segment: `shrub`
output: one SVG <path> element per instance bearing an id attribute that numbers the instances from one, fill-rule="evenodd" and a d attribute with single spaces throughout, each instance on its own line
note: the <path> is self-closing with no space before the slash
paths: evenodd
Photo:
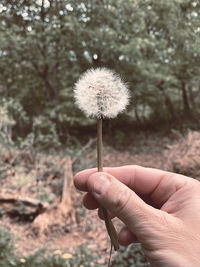
<path id="1" fill-rule="evenodd" d="M 200 132 L 191 131 L 185 136 L 179 136 L 179 137 L 176 143 L 170 146 L 169 145 L 169 149 L 166 153 L 166 155 L 168 159 L 168 167 L 171 171 L 175 172 L 195 178 L 200 179 Z"/>

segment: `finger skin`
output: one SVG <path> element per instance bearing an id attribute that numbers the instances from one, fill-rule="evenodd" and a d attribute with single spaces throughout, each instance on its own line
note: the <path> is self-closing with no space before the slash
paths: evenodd
<path id="1" fill-rule="evenodd" d="M 78 173 L 75 177 L 74 183 L 77 188 L 84 191 L 89 192 L 88 199 L 86 202 L 89 208 L 97 208 L 97 204 L 91 206 L 88 202 L 94 199 L 100 206 L 104 207 L 110 211 L 123 221 L 126 227 L 121 230 L 119 234 L 119 241 L 121 245 L 127 245 L 131 243 L 139 241 L 142 245 L 143 251 L 153 267 L 173 267 L 177 266 L 186 267 L 198 267 L 200 260 L 199 252 L 200 250 L 200 232 L 199 228 L 200 216 L 200 183 L 193 179 L 180 175 L 153 169 L 136 166 L 126 166 L 117 168 L 107 168 L 102 172 L 97 172 L 97 169 L 88 170 Z M 156 203 L 161 208 L 155 208 L 151 206 L 151 201 Z"/>
<path id="2" fill-rule="evenodd" d="M 140 221 L 147 217 L 152 218 L 152 213 L 153 207 L 146 205 L 144 201 L 140 197 L 136 195 L 134 191 L 133 191 L 110 174 L 99 172 L 91 174 L 87 181 L 89 191 L 100 205 L 100 206 L 104 207 L 110 211 L 123 221 L 125 224 L 131 228 L 140 223 Z"/>
<path id="3" fill-rule="evenodd" d="M 110 174 L 134 191 L 136 194 L 141 195 L 150 196 L 152 200 L 159 206 L 160 206 L 177 190 L 190 178 L 184 176 L 151 168 L 147 168 L 135 165 L 130 165 L 126 166 L 113 168 L 104 168 L 104 172 Z M 74 178 L 74 185 L 80 190 L 88 192 L 88 185 L 87 183 L 88 179 L 92 174 L 97 172 L 97 169 L 88 169 L 90 170 L 85 170 L 76 174 Z"/>
<path id="4" fill-rule="evenodd" d="M 83 203 L 86 208 L 90 210 L 93 210 L 98 208 L 98 215 L 100 219 L 104 220 L 104 216 L 101 208 L 98 207 L 100 207 L 99 203 L 95 200 L 95 199 L 90 193 L 86 193 L 83 199 Z M 114 214 L 107 210 L 108 215 L 110 219 L 112 219 L 116 216 Z"/>
<path id="5" fill-rule="evenodd" d="M 147 194 L 152 191 L 156 187 L 160 180 L 161 175 L 166 174 L 166 172 L 155 169 L 149 168 L 145 168 L 140 166 L 134 165 L 129 165 L 125 166 L 112 168 L 104 168 L 103 172 L 105 172 L 112 175 L 113 176 L 121 182 L 125 184 L 131 188 L 134 187 L 135 191 L 140 194 Z M 90 175 L 97 172 L 96 168 L 92 169 L 88 169 L 80 172 L 75 175 L 74 179 L 74 183 L 77 188 L 82 191 L 88 191 L 87 184 L 87 180 Z"/>
<path id="6" fill-rule="evenodd" d="M 135 235 L 130 231 L 128 227 L 124 226 L 120 231 L 118 236 L 120 245 L 125 246 L 127 246 L 133 243 L 137 243 L 139 242 Z"/>
<path id="7" fill-rule="evenodd" d="M 98 208 L 99 206 L 99 204 L 95 199 L 90 193 L 86 193 L 83 199 L 83 203 L 86 208 L 90 210 L 93 210 Z"/>

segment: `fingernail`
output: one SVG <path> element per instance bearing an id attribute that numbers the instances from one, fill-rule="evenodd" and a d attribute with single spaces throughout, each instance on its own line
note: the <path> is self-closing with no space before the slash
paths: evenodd
<path id="1" fill-rule="evenodd" d="M 94 189 L 94 194 L 97 196 L 103 195 L 107 190 L 111 183 L 108 177 L 104 175 L 102 175 L 98 177 L 94 183 L 93 187 Z"/>

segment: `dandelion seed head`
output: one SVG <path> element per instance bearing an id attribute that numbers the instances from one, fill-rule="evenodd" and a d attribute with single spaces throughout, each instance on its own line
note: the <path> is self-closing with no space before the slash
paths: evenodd
<path id="1" fill-rule="evenodd" d="M 66 253 L 62 255 L 62 258 L 65 259 L 71 259 L 72 257 L 72 255 L 68 253 Z"/>
<path id="2" fill-rule="evenodd" d="M 56 255 L 61 255 L 62 253 L 62 251 L 60 250 L 56 250 L 52 253 Z"/>
<path id="3" fill-rule="evenodd" d="M 90 69 L 83 74 L 80 78 L 75 85 L 74 91 L 75 101 L 78 106 L 88 117 L 105 118 L 113 118 L 117 116 L 121 112 L 125 109 L 129 101 L 129 92 L 126 85 L 117 74 L 110 70 L 105 68 L 99 68 L 95 69 Z"/>

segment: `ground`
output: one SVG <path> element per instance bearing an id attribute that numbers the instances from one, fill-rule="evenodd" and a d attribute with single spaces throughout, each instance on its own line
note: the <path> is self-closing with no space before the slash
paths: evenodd
<path id="1" fill-rule="evenodd" d="M 109 254 L 110 246 L 109 240 L 106 232 L 104 223 L 98 218 L 96 211 L 87 211 L 82 205 L 82 199 L 83 193 L 76 191 L 74 196 L 75 201 L 73 209 L 74 210 L 75 218 L 71 218 L 63 222 L 61 225 L 55 224 L 45 233 L 41 234 L 35 234 L 32 228 L 32 222 L 20 221 L 19 218 L 10 218 L 6 216 L 3 216 L 0 221 L 0 225 L 9 228 L 14 235 L 16 248 L 19 255 L 28 255 L 42 248 L 46 248 L 48 253 L 53 253 L 59 249 L 62 253 L 73 253 L 77 246 L 82 245 L 86 245 L 93 250 L 97 252 L 101 256 L 102 262 L 106 262 Z M 131 145 L 127 146 L 123 149 L 117 150 L 112 147 L 106 146 L 104 154 L 104 166 L 119 166 L 123 165 L 136 164 L 148 167 L 153 167 L 168 170 L 168 160 L 166 152 L 168 148 L 169 142 L 168 137 L 153 137 L 151 136 L 144 139 L 140 142 L 133 141 Z M 29 182 L 22 180 L 20 190 L 18 189 L 18 194 L 25 192 L 31 197 L 35 197 L 36 194 L 34 189 L 35 181 L 29 181 Z M 17 188 L 12 184 L 15 183 L 17 178 L 14 179 L 8 176 L 2 186 L 2 190 Z M 118 229 L 122 224 L 116 219 L 113 220 Z M 51 194 L 51 188 L 46 188 L 46 192 Z M 89 157 L 95 153 L 95 151 L 91 152 Z"/>

